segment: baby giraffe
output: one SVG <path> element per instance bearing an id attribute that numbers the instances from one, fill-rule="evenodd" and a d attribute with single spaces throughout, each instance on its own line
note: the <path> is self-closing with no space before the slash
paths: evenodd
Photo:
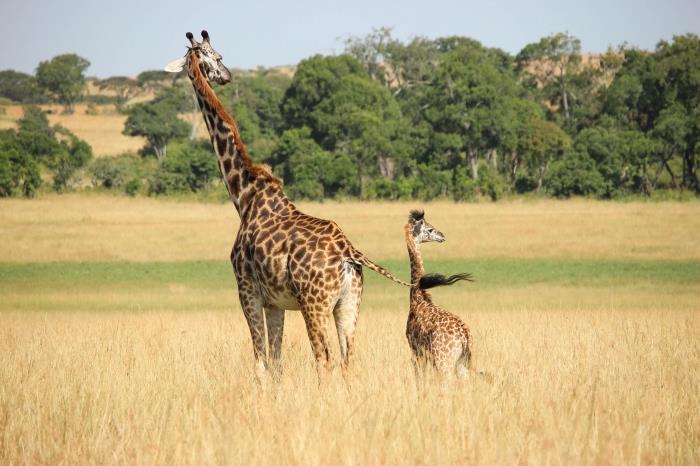
<path id="1" fill-rule="evenodd" d="M 459 318 L 436 305 L 427 289 L 438 286 L 451 285 L 460 280 L 472 281 L 471 275 L 467 273 L 459 274 L 448 277 L 438 274 L 425 274 L 419 244 L 432 241 L 441 242 L 445 241 L 445 236 L 426 221 L 423 211 L 412 210 L 404 229 L 411 266 L 411 281 L 414 285 L 410 292 L 410 308 L 406 330 L 406 335 L 414 356 L 414 364 L 417 370 L 420 363 L 430 363 L 444 378 L 450 378 L 455 372 L 459 378 L 467 378 L 468 371 L 477 372 L 472 368 L 470 343 L 471 341 L 470 330 Z M 486 373 L 476 372 L 490 383 L 492 377 Z"/>

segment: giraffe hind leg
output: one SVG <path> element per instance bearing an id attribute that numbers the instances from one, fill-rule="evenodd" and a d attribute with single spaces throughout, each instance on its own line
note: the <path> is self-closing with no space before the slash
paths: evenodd
<path id="1" fill-rule="evenodd" d="M 333 363 L 331 355 L 327 330 L 327 326 L 330 306 L 323 304 L 307 304 L 302 306 L 302 313 L 316 363 L 320 379 L 324 379 L 328 373 L 332 368 Z"/>
<path id="2" fill-rule="evenodd" d="M 334 308 L 333 313 L 340 348 L 341 366 L 344 372 L 348 369 L 349 362 L 354 350 L 354 337 L 361 299 L 362 291 L 362 275 L 361 268 L 346 263 L 345 277 L 346 285 L 343 289 L 341 296 Z"/>
<path id="3" fill-rule="evenodd" d="M 281 348 L 284 330 L 285 310 L 274 307 L 265 307 L 265 316 L 267 332 L 268 352 L 268 362 L 273 370 L 278 374 L 281 369 L 280 361 L 281 359 Z"/>

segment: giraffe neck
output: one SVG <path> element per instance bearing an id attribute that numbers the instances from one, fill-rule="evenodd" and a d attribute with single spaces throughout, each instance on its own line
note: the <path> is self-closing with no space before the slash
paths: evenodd
<path id="1" fill-rule="evenodd" d="M 424 274 L 424 269 L 422 257 L 418 245 L 414 242 L 412 227 L 410 223 L 407 223 L 404 228 L 407 247 L 411 266 L 411 283 L 417 283 Z"/>
<path id="2" fill-rule="evenodd" d="M 191 81 L 210 136 L 212 145 L 217 155 L 219 168 L 230 198 L 242 218 L 254 192 L 266 189 L 273 185 L 279 187 L 280 181 L 271 174 L 265 167 L 253 163 L 242 140 L 236 124 L 231 115 L 226 111 L 203 73 L 198 56 L 193 50 L 189 53 L 188 67 L 188 74 Z"/>

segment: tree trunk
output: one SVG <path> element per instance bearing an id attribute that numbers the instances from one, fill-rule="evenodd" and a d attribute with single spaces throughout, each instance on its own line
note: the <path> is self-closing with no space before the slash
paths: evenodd
<path id="1" fill-rule="evenodd" d="M 663 164 L 669 174 L 670 174 L 673 188 L 677 190 L 680 186 L 677 180 L 677 178 L 675 174 L 672 170 L 670 166 L 668 164 L 668 159 L 663 159 Z"/>
<path id="2" fill-rule="evenodd" d="M 562 69 L 560 72 L 560 85 L 562 97 L 562 104 L 564 109 L 565 117 L 566 121 L 568 122 L 570 116 L 569 113 L 569 108 L 568 99 L 565 81 L 564 72 Z"/>
<path id="3" fill-rule="evenodd" d="M 162 161 L 166 156 L 167 150 L 167 145 L 166 143 L 162 143 L 154 142 L 152 145 L 158 161 Z"/>
<path id="4" fill-rule="evenodd" d="M 478 177 L 478 154 L 476 150 L 470 147 L 467 151 L 467 156 L 470 170 L 472 179 L 477 181 Z"/>
<path id="5" fill-rule="evenodd" d="M 541 190 L 543 185 L 543 180 L 549 164 L 549 162 L 546 163 L 542 165 L 541 165 L 538 171 L 538 177 L 536 191 L 538 194 Z"/>
<path id="6" fill-rule="evenodd" d="M 491 149 L 488 153 L 487 158 L 489 163 L 494 171 L 497 171 L 498 167 L 498 153 L 496 149 Z"/>
<path id="7" fill-rule="evenodd" d="M 696 193 L 700 193 L 700 183 L 698 179 L 697 173 L 697 169 L 695 161 L 695 153 L 691 148 L 687 148 L 684 154 L 684 164 L 685 180 L 686 187 L 693 189 Z"/>
<path id="8" fill-rule="evenodd" d="M 362 163 L 358 163 L 358 178 L 359 194 L 359 198 L 363 200 L 363 195 L 364 191 L 363 186 L 363 178 L 362 167 Z"/>
<path id="9" fill-rule="evenodd" d="M 511 184 L 514 184 L 517 176 L 517 172 L 519 167 L 519 156 L 516 150 L 511 153 L 510 174 L 510 178 Z"/>

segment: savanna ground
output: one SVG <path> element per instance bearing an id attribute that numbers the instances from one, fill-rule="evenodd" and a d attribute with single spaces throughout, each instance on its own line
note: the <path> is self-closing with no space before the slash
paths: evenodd
<path id="1" fill-rule="evenodd" d="M 700 203 L 610 203 L 583 201 L 519 201 L 484 204 L 423 203 L 429 220 L 446 234 L 448 242 L 423 248 L 428 270 L 447 272 L 472 271 L 478 282 L 434 291 L 435 301 L 463 317 L 474 330 L 476 365 L 495 374 L 493 386 L 474 379 L 461 385 L 416 387 L 404 331 L 408 301 L 407 290 L 368 271 L 357 335 L 357 353 L 347 383 L 337 372 L 320 388 L 300 314 L 288 312 L 283 347 L 283 373 L 278 383 L 261 392 L 254 380 L 250 337 L 237 301 L 234 278 L 227 259 L 237 226 L 234 209 L 227 205 L 66 194 L 34 200 L 0 200 L 0 256 L 0 464 L 84 463 L 153 464 L 267 463 L 312 464 L 699 464 L 700 458 Z M 409 272 L 401 229 L 408 210 L 422 203 L 331 203 L 299 205 L 308 213 L 336 220 L 358 248 L 405 279 Z"/>

